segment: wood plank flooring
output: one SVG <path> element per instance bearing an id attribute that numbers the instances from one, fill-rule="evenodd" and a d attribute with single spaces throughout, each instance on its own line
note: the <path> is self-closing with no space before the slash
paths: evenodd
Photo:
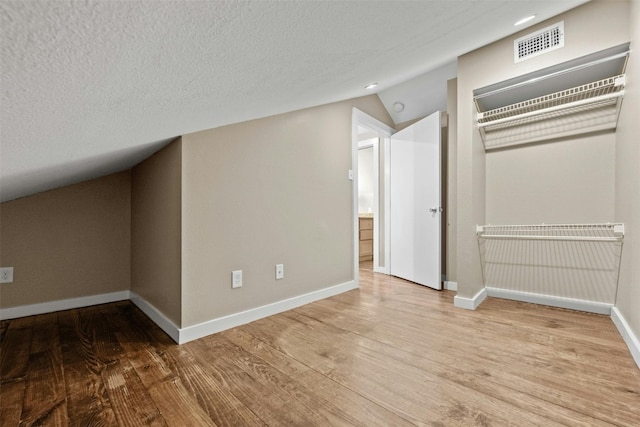
<path id="1" fill-rule="evenodd" d="M 129 301 L 0 322 L 0 426 L 12 426 L 404 426 L 640 426 L 640 372 L 609 317 L 489 298 L 475 312 L 453 308 L 453 293 L 434 291 L 399 279 L 372 273 L 367 262 L 360 271 L 362 288 L 186 344 L 177 346 Z"/>

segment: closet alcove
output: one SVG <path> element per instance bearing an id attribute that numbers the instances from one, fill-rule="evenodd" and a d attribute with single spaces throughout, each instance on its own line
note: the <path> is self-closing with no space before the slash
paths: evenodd
<path id="1" fill-rule="evenodd" d="M 626 66 L 630 51 L 627 43 L 473 91 L 477 125 L 487 158 L 487 225 L 478 225 L 476 232 L 484 283 L 488 295 L 600 313 L 609 314 L 615 302 L 624 235 L 624 224 L 613 224 L 613 209 L 608 207 L 613 199 L 613 156 L 608 154 L 615 141 L 615 131 L 624 96 Z"/>

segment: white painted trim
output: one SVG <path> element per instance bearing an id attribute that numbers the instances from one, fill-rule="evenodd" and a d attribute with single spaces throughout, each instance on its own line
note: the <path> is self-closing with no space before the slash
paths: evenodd
<path id="1" fill-rule="evenodd" d="M 611 309 L 611 317 L 613 322 L 626 343 L 637 366 L 640 368 L 640 341 L 626 320 L 616 306 Z"/>
<path id="2" fill-rule="evenodd" d="M 380 121 L 373 117 L 354 107 L 352 110 L 352 119 L 357 125 L 358 123 L 374 131 L 384 135 L 388 136 L 396 132 L 393 128 Z M 356 126 L 355 132 L 357 137 L 358 130 Z"/>
<path id="3" fill-rule="evenodd" d="M 390 168 L 389 164 L 390 154 L 390 137 L 385 137 L 383 145 L 384 165 L 383 163 L 384 172 L 383 182 L 384 206 L 384 225 L 383 223 L 385 240 L 384 251 L 384 271 L 380 271 L 385 274 L 390 275 L 390 256 L 391 256 L 389 243 L 390 229 L 390 217 L 389 213 L 391 208 L 389 193 L 390 185 Z"/>
<path id="4" fill-rule="evenodd" d="M 148 317 L 177 343 L 179 343 L 180 332 L 180 328 L 168 318 L 158 309 L 136 293 L 131 291 L 130 301 L 135 305 Z"/>
<path id="5" fill-rule="evenodd" d="M 355 280 L 344 283 L 256 308 L 225 316 L 192 326 L 181 329 L 154 306 L 133 291 L 122 291 L 106 294 L 55 301 L 44 303 L 8 308 L 0 310 L 0 320 L 10 319 L 102 304 L 120 301 L 129 300 L 135 305 L 178 344 L 182 344 L 221 331 L 302 306 L 306 304 L 340 294 L 358 288 L 358 284 Z"/>
<path id="6" fill-rule="evenodd" d="M 380 273 L 384 274 L 389 275 L 389 271 L 388 267 L 384 266 L 378 266 L 374 265 L 374 267 L 373 271 L 376 273 Z"/>
<path id="7" fill-rule="evenodd" d="M 444 281 L 444 289 L 447 290 L 453 291 L 457 291 L 457 282 L 449 281 Z"/>
<path id="8" fill-rule="evenodd" d="M 228 329 L 242 325 L 256 320 L 299 307 L 306 304 L 337 295 L 350 290 L 356 289 L 358 286 L 355 281 L 348 282 L 298 296 L 241 312 L 228 315 L 199 324 L 180 329 L 178 343 L 181 344 L 213 334 Z"/>
<path id="9" fill-rule="evenodd" d="M 358 127 L 363 113 L 355 108 L 353 108 L 352 113 L 352 163 L 351 167 L 352 175 L 351 192 L 352 190 L 352 199 L 353 253 L 353 279 L 358 285 L 359 281 L 359 222 L 358 207 L 359 203 L 358 198 L 358 149 L 359 145 L 358 136 Z"/>
<path id="10" fill-rule="evenodd" d="M 380 137 L 378 136 L 375 143 L 373 145 L 373 150 L 374 190 L 373 213 L 373 263 L 374 269 L 380 266 L 379 248 L 380 240 L 379 234 L 380 220 L 380 210 L 379 206 L 380 202 L 379 167 L 380 166 L 379 157 Z"/>
<path id="11" fill-rule="evenodd" d="M 513 300 L 551 306 L 601 314 L 610 315 L 613 304 L 602 303 L 570 298 L 553 296 L 541 294 L 504 289 L 492 287 L 486 287 L 488 296 L 492 297 Z"/>
<path id="12" fill-rule="evenodd" d="M 0 320 L 12 319 L 16 318 L 53 312 L 96 305 L 126 300 L 130 299 L 130 291 L 126 290 L 103 294 L 53 301 L 35 304 L 6 308 L 0 310 Z"/>
<path id="13" fill-rule="evenodd" d="M 454 307 L 462 308 L 470 310 L 474 310 L 485 300 L 487 296 L 487 292 L 486 288 L 481 289 L 474 297 L 470 298 L 461 297 L 457 295 L 454 298 Z"/>
<path id="14" fill-rule="evenodd" d="M 352 190 L 352 204 L 353 226 L 354 235 L 353 240 L 354 259 L 353 276 L 356 286 L 359 282 L 359 245 L 358 190 L 358 150 L 360 143 L 358 133 L 358 126 L 361 125 L 368 128 L 377 133 L 379 138 L 386 138 L 396 131 L 382 122 L 354 107 L 352 110 L 352 169 L 353 173 Z M 389 245 L 385 245 L 385 259 L 381 260 L 376 257 L 380 250 L 374 248 L 374 269 L 381 264 L 388 266 L 389 260 L 387 249 Z M 388 232 L 385 221 L 385 231 L 387 237 Z M 374 220 L 378 217 L 380 215 L 375 215 Z M 373 239 L 377 242 L 380 239 Z M 389 145 L 385 143 L 385 148 Z M 375 243 L 376 247 L 380 243 Z M 388 269 L 388 267 L 383 268 Z"/>

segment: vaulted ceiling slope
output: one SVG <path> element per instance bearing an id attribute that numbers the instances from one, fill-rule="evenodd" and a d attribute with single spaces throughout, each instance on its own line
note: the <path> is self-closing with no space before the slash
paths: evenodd
<path id="1" fill-rule="evenodd" d="M 547 0 L 312 1 L 228 0 L 194 1 L 182 0 L 88 0 L 84 1 L 46 0 L 0 0 L 1 54 L 0 197 L 5 201 L 114 172 L 127 169 L 178 135 L 364 95 L 366 83 L 380 82 L 376 90 L 384 90 L 417 77 L 454 61 L 455 57 L 519 30 L 512 23 L 525 15 L 537 13 L 534 23 L 586 2 L 582 0 Z"/>

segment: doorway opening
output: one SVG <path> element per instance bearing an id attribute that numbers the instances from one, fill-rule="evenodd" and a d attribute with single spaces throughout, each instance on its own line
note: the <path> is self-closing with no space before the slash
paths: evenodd
<path id="1" fill-rule="evenodd" d="M 374 219 L 379 225 L 381 215 L 384 210 L 379 208 L 379 169 L 380 171 L 378 150 L 380 137 L 376 136 L 372 138 L 359 141 L 358 146 L 358 225 L 359 238 L 358 247 L 359 261 L 361 269 L 373 270 L 374 260 L 374 227 L 377 231 L 375 240 L 378 247 L 382 233 L 374 225 Z M 375 257 L 379 259 L 379 254 Z M 376 213 L 374 216 L 374 209 Z"/>
<path id="2" fill-rule="evenodd" d="M 370 265 L 373 271 L 388 274 L 388 247 L 386 243 L 389 234 L 388 223 L 385 218 L 385 214 L 388 210 L 388 201 L 385 197 L 385 190 L 388 186 L 388 172 L 385 168 L 385 154 L 388 149 L 388 139 L 395 130 L 359 110 L 354 108 L 352 120 L 352 171 L 354 183 L 353 187 L 354 261 L 354 278 L 358 280 L 361 258 L 364 266 Z"/>
<path id="3" fill-rule="evenodd" d="M 374 272 L 397 276 L 434 289 L 442 289 L 445 260 L 444 254 L 445 228 L 443 200 L 444 185 L 442 164 L 446 161 L 442 155 L 442 127 L 446 127 L 445 115 L 437 111 L 398 132 L 354 108 L 352 144 L 353 213 L 354 279 L 359 281 L 359 269 L 366 266 Z"/>

